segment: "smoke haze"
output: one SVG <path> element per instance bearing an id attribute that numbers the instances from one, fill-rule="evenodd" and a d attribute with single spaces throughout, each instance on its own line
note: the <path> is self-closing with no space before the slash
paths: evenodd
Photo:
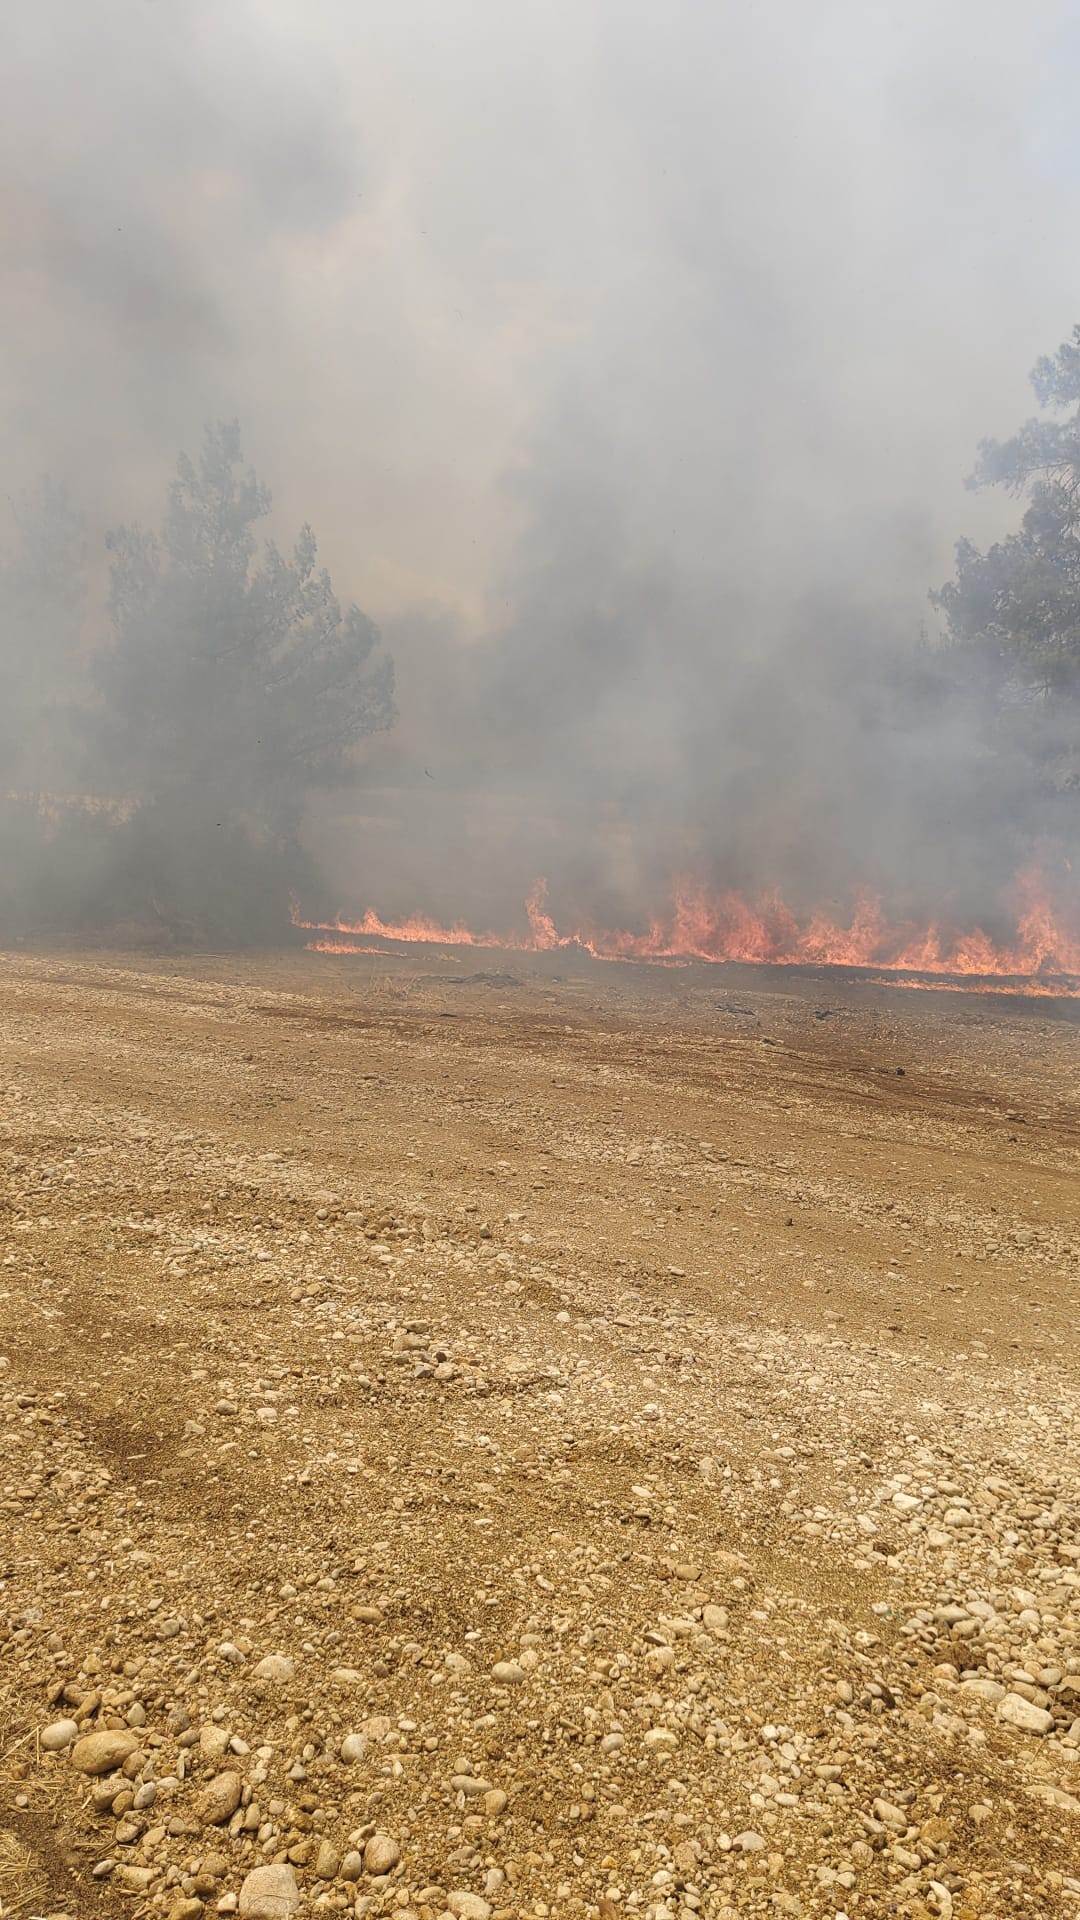
<path id="1" fill-rule="evenodd" d="M 1033 847 L 1069 832 L 1018 751 L 990 753 L 982 695 L 919 639 L 960 533 L 985 541 L 1016 520 L 1016 503 L 963 491 L 981 437 L 1008 432 L 1032 409 L 1025 375 L 1080 313 L 1080 174 L 1075 165 L 1076 11 L 1063 4 L 768 0 L 754 8 L 633 0 L 397 1 L 253 0 L 246 6 L 45 0 L 13 28 L 0 129 L 5 201 L 4 468 L 9 500 L 48 473 L 82 505 L 90 550 L 117 519 L 155 523 L 178 448 L 197 449 L 205 420 L 236 415 L 285 535 L 310 518 L 337 586 L 379 622 L 397 664 L 399 725 L 360 756 L 361 793 L 324 800 L 309 829 L 327 877 L 322 906 L 504 918 L 541 870 L 560 894 L 610 920 L 658 904 L 674 871 L 819 900 L 871 883 L 908 910 L 982 912 Z"/>

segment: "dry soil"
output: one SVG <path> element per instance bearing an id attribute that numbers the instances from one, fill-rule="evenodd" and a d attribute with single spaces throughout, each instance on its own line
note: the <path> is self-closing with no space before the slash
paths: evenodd
<path id="1" fill-rule="evenodd" d="M 804 982 L 598 968 L 563 977 L 514 961 L 477 973 L 475 956 L 165 960 L 23 954 L 0 959 L 3 1084 L 0 1240 L 0 1910 L 5 1915 L 380 1914 L 710 1920 L 736 1915 L 1080 1916 L 1080 1495 L 1077 1487 L 1080 1025 L 1051 1007 Z"/>

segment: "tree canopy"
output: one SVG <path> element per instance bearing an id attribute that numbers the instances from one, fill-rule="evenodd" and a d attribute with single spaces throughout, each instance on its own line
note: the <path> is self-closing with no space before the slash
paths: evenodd
<path id="1" fill-rule="evenodd" d="M 126 842 L 133 918 L 150 909 L 158 921 L 193 934 L 245 938 L 280 927 L 298 858 L 296 838 L 308 792 L 342 777 L 355 743 L 392 722 L 393 671 L 373 622 L 354 605 L 341 606 L 306 525 L 288 557 L 256 534 L 270 507 L 270 495 L 244 463 L 238 426 L 234 423 L 209 428 L 198 463 L 182 456 L 169 491 L 161 534 L 125 526 L 109 536 L 111 641 L 94 665 L 100 705 L 92 726 L 99 781 L 134 807 Z"/>
<path id="2" fill-rule="evenodd" d="M 1044 693 L 1080 694 L 1080 328 L 1053 355 L 1040 358 L 1030 379 L 1043 412 L 1065 418 L 1030 418 L 1009 441 L 983 441 L 969 486 L 1001 485 L 1029 499 L 1019 530 L 982 553 L 967 539 L 957 544 L 955 578 L 932 597 L 944 613 L 953 640 L 977 645 L 1000 662 L 1003 671 L 1031 689 Z"/>
<path id="3" fill-rule="evenodd" d="M 305 791 L 339 776 L 349 750 L 362 737 L 387 726 L 393 715 L 391 665 L 379 652 L 379 630 L 355 605 L 341 607 L 326 570 L 318 566 L 315 536 L 306 525 L 287 559 L 270 540 L 259 547 L 255 528 L 270 510 L 270 495 L 244 463 L 236 423 L 209 428 L 198 464 L 183 456 L 169 491 L 161 537 L 125 527 L 110 535 L 113 643 L 98 663 L 96 677 L 103 701 L 102 734 L 108 761 L 127 792 L 157 800 L 185 796 L 202 811 L 238 810 L 265 829 L 288 825 Z"/>
<path id="4" fill-rule="evenodd" d="M 80 645 L 86 598 L 86 525 L 63 487 L 46 478 L 11 502 L 0 548 L 0 766 L 6 786 L 29 800 L 55 785 L 70 767 L 75 700 L 81 673 Z"/>

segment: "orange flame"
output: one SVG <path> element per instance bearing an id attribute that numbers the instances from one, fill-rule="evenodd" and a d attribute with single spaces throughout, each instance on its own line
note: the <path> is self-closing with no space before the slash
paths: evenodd
<path id="1" fill-rule="evenodd" d="M 525 904 L 528 932 L 501 934 L 473 931 L 460 922 L 444 927 L 422 915 L 390 923 L 369 910 L 360 921 L 312 922 L 293 912 L 294 925 L 317 936 L 307 943 L 312 950 L 337 954 L 383 950 L 357 946 L 359 939 L 538 953 L 574 948 L 599 959 L 673 964 L 741 962 L 760 965 L 858 968 L 906 986 L 977 984 L 976 990 L 1080 997 L 1080 933 L 1068 927 L 1053 908 L 1042 875 L 1030 871 L 1017 881 L 1016 937 L 1006 944 L 997 943 L 979 927 L 946 935 L 936 924 L 891 923 L 876 896 L 860 894 L 848 926 L 818 912 L 800 921 L 778 893 L 768 893 L 752 904 L 735 892 L 714 893 L 685 877 L 674 884 L 671 911 L 665 919 L 654 918 L 645 932 L 578 927 L 561 934 L 548 909 L 546 881 L 538 880 Z M 935 976 L 921 981 L 909 978 L 914 974 Z"/>

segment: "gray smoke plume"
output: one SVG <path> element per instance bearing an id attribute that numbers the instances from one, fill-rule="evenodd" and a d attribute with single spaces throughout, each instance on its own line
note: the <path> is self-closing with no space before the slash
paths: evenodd
<path id="1" fill-rule="evenodd" d="M 399 726 L 361 754 L 358 792 L 323 801 L 308 831 L 328 877 L 321 905 L 506 918 L 540 870 L 569 905 L 611 921 L 660 905 L 673 871 L 828 902 L 870 883 L 907 911 L 983 912 L 1037 843 L 1072 832 L 964 666 L 938 653 L 926 592 L 948 575 L 955 537 L 993 538 L 1017 509 L 962 489 L 980 437 L 1009 432 L 1030 409 L 1026 370 L 1080 315 L 1079 184 L 1070 161 L 1080 29 L 1065 4 L 767 0 L 753 9 L 622 0 L 480 8 L 465 0 L 405 0 L 389 9 L 330 0 L 252 0 L 243 8 L 49 0 L 19 18 L 6 53 L 3 165 L 5 490 L 12 501 L 49 473 L 82 512 L 90 555 L 116 520 L 155 523 L 178 449 L 196 451 L 206 419 L 237 416 L 285 537 L 310 518 L 338 588 L 380 622 L 397 662 Z M 90 561 L 85 648 L 104 599 L 104 563 Z M 5 630 L 5 676 L 28 645 L 26 624 Z"/>

